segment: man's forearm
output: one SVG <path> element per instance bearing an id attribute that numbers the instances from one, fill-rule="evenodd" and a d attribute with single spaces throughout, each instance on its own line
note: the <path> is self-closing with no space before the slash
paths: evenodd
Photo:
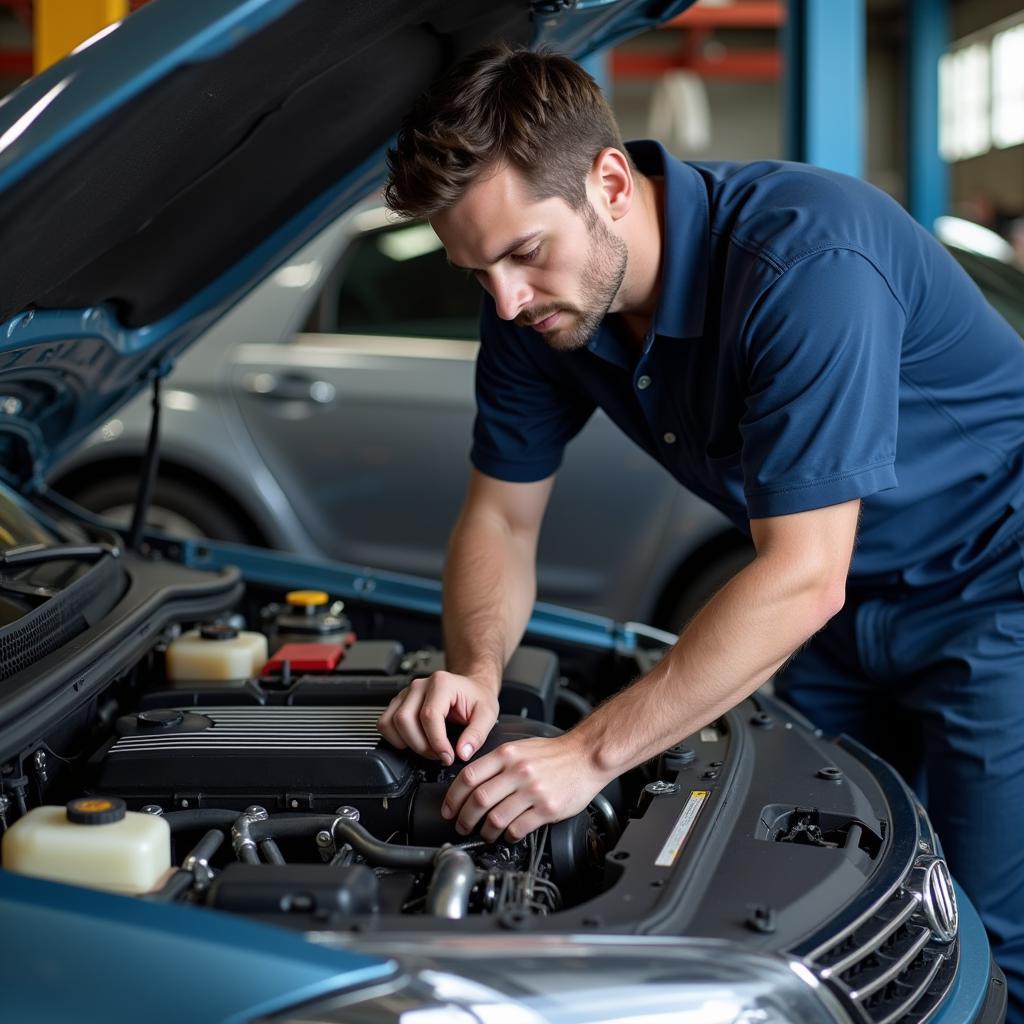
<path id="1" fill-rule="evenodd" d="M 596 767 L 618 774 L 647 760 L 723 714 L 759 686 L 837 611 L 842 602 L 834 587 L 826 588 L 811 576 L 797 577 L 781 572 L 767 560 L 755 559 L 715 596 L 685 629 L 676 645 L 652 671 L 599 708 L 577 727 L 584 749 L 590 751 Z"/>
<path id="2" fill-rule="evenodd" d="M 443 625 L 447 668 L 452 672 L 500 685 L 503 669 L 522 637 L 535 599 L 535 542 L 514 532 L 495 517 L 480 515 L 458 521 L 452 536 L 444 575 L 443 596 Z"/>

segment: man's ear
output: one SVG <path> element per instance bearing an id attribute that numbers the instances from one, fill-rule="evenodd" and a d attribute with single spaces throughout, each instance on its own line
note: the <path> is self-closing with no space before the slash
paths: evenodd
<path id="1" fill-rule="evenodd" d="M 594 160 L 588 179 L 588 193 L 596 209 L 607 211 L 612 220 L 617 220 L 630 211 L 634 195 L 634 181 L 628 160 L 624 153 L 616 148 L 609 147 L 602 150 Z"/>

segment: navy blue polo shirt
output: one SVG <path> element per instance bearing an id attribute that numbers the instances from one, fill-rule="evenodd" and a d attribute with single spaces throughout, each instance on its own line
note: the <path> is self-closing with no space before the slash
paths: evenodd
<path id="1" fill-rule="evenodd" d="M 791 162 L 693 163 L 673 159 L 657 142 L 630 143 L 629 150 L 643 174 L 665 176 L 665 206 L 660 297 L 641 353 L 618 335 L 616 317 L 610 315 L 584 349 L 555 353 L 537 332 L 498 319 L 491 299 L 484 301 L 476 382 L 478 411 L 471 460 L 482 473 L 507 481 L 538 481 L 556 472 L 567 445 L 598 407 L 681 483 L 749 531 L 748 521 L 864 499 L 852 576 L 903 579 L 917 585 L 951 577 L 1024 532 L 1024 347 L 1019 336 L 991 307 L 950 255 L 889 196 L 858 179 Z"/>

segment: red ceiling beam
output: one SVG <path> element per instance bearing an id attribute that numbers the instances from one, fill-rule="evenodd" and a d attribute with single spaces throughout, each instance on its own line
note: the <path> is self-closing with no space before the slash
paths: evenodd
<path id="1" fill-rule="evenodd" d="M 0 50 L 0 76 L 22 78 L 30 77 L 33 73 L 33 53 L 28 50 Z"/>
<path id="2" fill-rule="evenodd" d="M 657 78 L 669 70 L 680 69 L 690 70 L 707 79 L 756 80 L 779 80 L 783 72 L 783 57 L 778 51 L 731 51 L 716 59 L 701 57 L 686 57 L 676 54 L 616 50 L 612 52 L 611 70 L 614 78 Z"/>
<path id="3" fill-rule="evenodd" d="M 786 4 L 777 0 L 740 0 L 724 6 L 705 5 L 697 4 L 664 24 L 669 27 L 682 28 L 778 28 L 786 23 Z"/>

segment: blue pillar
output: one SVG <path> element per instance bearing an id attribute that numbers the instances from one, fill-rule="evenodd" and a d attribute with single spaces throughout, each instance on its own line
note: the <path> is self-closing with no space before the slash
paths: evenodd
<path id="1" fill-rule="evenodd" d="M 865 39 L 865 0 L 789 0 L 787 15 L 786 52 L 787 155 L 789 159 L 803 161 L 856 176 L 862 175 L 864 164 Z"/>
<path id="2" fill-rule="evenodd" d="M 594 78 L 606 98 L 610 101 L 611 96 L 610 87 L 611 82 L 610 67 L 610 49 L 604 48 L 584 58 L 580 61 L 581 66 Z"/>
<path id="3" fill-rule="evenodd" d="M 910 0 L 908 34 L 908 110 L 907 159 L 908 207 L 912 215 L 931 231 L 935 218 L 948 212 L 949 199 L 948 168 L 939 154 L 939 94 L 938 63 L 949 44 L 949 19 L 948 0 Z"/>

